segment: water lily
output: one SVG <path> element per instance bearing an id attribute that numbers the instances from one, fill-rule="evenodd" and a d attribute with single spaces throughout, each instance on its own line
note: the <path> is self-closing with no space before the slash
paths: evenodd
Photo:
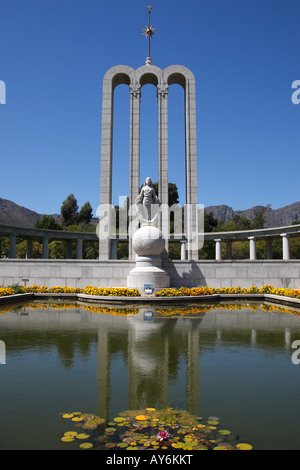
<path id="1" fill-rule="evenodd" d="M 160 431 L 157 435 L 157 439 L 160 441 L 168 440 L 170 436 L 171 435 L 167 432 L 169 431 Z"/>

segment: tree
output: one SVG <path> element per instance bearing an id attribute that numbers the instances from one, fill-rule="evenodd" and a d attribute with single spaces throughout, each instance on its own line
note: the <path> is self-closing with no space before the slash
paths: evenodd
<path id="1" fill-rule="evenodd" d="M 265 212 L 268 206 L 266 207 L 262 207 L 257 210 L 251 224 L 253 229 L 260 229 L 264 228 L 266 220 L 265 219 Z"/>
<path id="2" fill-rule="evenodd" d="M 204 212 L 204 232 L 212 232 L 214 228 L 218 226 L 218 220 L 214 218 L 212 212 L 206 213 L 208 212 Z"/>
<path id="3" fill-rule="evenodd" d="M 70 194 L 67 198 L 63 203 L 61 209 L 61 216 L 63 225 L 67 226 L 70 225 L 75 224 L 77 221 L 78 208 L 77 201 L 73 194 Z"/>
<path id="4" fill-rule="evenodd" d="M 177 185 L 174 183 L 168 183 L 168 205 L 171 206 L 174 204 L 178 204 L 179 202 L 179 197 Z M 153 185 L 156 195 L 158 195 L 158 182 L 153 183 Z"/>
<path id="5" fill-rule="evenodd" d="M 87 201 L 81 208 L 79 212 L 77 217 L 77 221 L 78 223 L 89 224 L 92 218 L 92 211 L 93 211 L 89 201 Z"/>
<path id="6" fill-rule="evenodd" d="M 62 230 L 62 228 L 60 224 L 51 216 L 43 215 L 43 217 L 35 222 L 35 228 L 41 228 L 53 230 Z"/>

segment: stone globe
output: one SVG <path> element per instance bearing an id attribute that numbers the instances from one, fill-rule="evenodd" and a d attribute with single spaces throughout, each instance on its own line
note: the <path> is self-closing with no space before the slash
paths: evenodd
<path id="1" fill-rule="evenodd" d="M 137 255 L 142 256 L 159 256 L 163 251 L 165 247 L 165 240 L 163 235 L 161 231 L 157 227 L 149 225 L 145 225 L 138 229 L 135 233 L 132 240 L 132 244 L 133 248 Z"/>

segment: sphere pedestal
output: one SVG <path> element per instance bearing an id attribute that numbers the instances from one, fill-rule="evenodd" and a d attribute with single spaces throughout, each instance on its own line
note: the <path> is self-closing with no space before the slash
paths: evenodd
<path id="1" fill-rule="evenodd" d="M 161 289 L 170 286 L 170 278 L 167 272 L 161 266 L 161 254 L 165 247 L 165 240 L 161 231 L 156 227 L 149 225 L 145 225 L 138 229 L 135 233 L 132 240 L 132 245 L 134 250 L 137 255 L 135 268 L 131 270 L 127 278 L 127 284 L 128 288 L 136 288 L 143 294 L 145 285 L 151 285 L 154 293 Z"/>

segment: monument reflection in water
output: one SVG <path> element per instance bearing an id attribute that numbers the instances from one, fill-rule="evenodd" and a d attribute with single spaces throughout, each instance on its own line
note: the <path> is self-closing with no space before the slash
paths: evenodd
<path id="1" fill-rule="evenodd" d="M 205 305 L 172 309 L 165 307 L 130 309 L 103 306 L 67 304 L 58 309 L 51 305 L 32 304 L 14 309 L 0 315 L 1 338 L 6 344 L 7 364 L 0 367 L 1 381 L 0 400 L 6 405 L 2 412 L 2 422 L 6 427 L 17 421 L 19 429 L 28 425 L 28 410 L 33 409 L 35 414 L 30 416 L 30 422 L 37 427 L 44 412 L 44 420 L 56 420 L 59 413 L 69 411 L 91 412 L 109 420 L 126 409 L 138 409 L 149 406 L 163 408 L 169 405 L 187 410 L 197 416 L 219 416 L 223 425 L 242 435 L 257 448 L 285 447 L 300 448 L 297 436 L 297 428 L 300 418 L 299 393 L 299 368 L 291 362 L 292 342 L 300 338 L 300 314 L 281 313 L 270 306 L 259 306 L 254 304 L 237 309 L 228 305 Z M 16 398 L 22 395 L 22 404 L 15 416 Z M 39 379 L 40 368 L 44 362 L 46 367 Z M 44 421 L 45 430 L 55 426 Z"/>

